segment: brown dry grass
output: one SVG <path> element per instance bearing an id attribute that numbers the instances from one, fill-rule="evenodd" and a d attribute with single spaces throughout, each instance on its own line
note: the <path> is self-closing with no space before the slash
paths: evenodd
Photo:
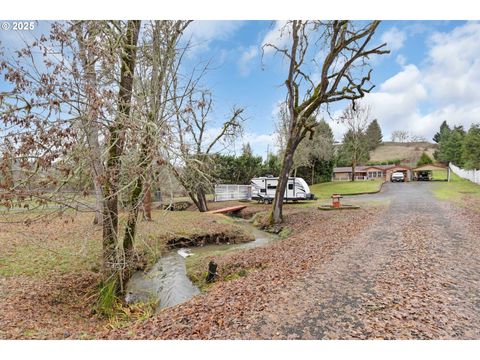
<path id="1" fill-rule="evenodd" d="M 428 143 L 398 143 L 388 142 L 384 143 L 374 150 L 370 152 L 370 162 L 378 162 L 397 159 L 405 160 L 409 163 L 416 164 L 423 152 L 427 153 L 433 160 L 433 154 L 435 150 L 435 145 Z"/>
<path id="2" fill-rule="evenodd" d="M 62 214 L 51 215 L 36 221 L 32 219 L 47 214 L 38 212 L 28 214 L 10 213 L 1 215 L 0 251 L 0 338 L 62 338 L 67 337 L 90 338 L 110 325 L 112 320 L 99 317 L 94 312 L 100 277 L 98 271 L 100 267 L 102 251 L 101 246 L 102 227 L 92 225 L 92 214 L 67 212 Z M 194 212 L 178 212 L 154 211 L 152 222 L 140 221 L 135 249 L 146 256 L 147 261 L 152 262 L 166 250 L 167 241 L 176 237 L 184 237 L 221 234 L 222 236 L 239 237 L 246 236 L 242 229 L 223 216 Z M 141 312 L 131 308 L 126 310 L 128 316 L 123 316 L 125 324 L 142 316 Z M 120 219 L 124 222 L 124 213 Z"/>

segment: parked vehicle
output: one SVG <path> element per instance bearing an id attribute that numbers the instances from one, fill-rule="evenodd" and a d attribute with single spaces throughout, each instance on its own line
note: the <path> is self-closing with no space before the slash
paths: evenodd
<path id="1" fill-rule="evenodd" d="M 391 179 L 392 182 L 404 182 L 405 180 L 405 176 L 403 172 L 396 172 L 392 174 Z"/>
<path id="2" fill-rule="evenodd" d="M 275 196 L 276 189 L 278 184 L 278 177 L 267 176 L 265 177 L 252 178 L 251 183 L 252 199 L 261 202 L 268 203 L 272 203 Z M 287 186 L 285 190 L 285 194 L 284 201 L 313 200 L 315 199 L 315 195 L 310 192 L 309 186 L 303 178 L 295 177 L 290 177 L 288 180 Z"/>
<path id="3" fill-rule="evenodd" d="M 417 177 L 417 181 L 430 181 L 431 179 L 430 173 L 427 171 L 421 171 L 423 172 L 418 172 Z"/>

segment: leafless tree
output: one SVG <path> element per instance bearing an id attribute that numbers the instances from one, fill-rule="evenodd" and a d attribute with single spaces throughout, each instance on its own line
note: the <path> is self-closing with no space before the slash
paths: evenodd
<path id="1" fill-rule="evenodd" d="M 370 106 L 357 103 L 353 103 L 344 109 L 338 120 L 348 128 L 344 138 L 342 146 L 342 150 L 351 162 L 352 170 L 352 176 L 351 181 L 355 181 L 355 171 L 358 164 L 369 159 L 369 146 L 368 139 L 366 135 L 366 130 L 370 121 Z"/>
<path id="2" fill-rule="evenodd" d="M 271 224 L 283 222 L 282 213 L 284 194 L 290 170 L 293 164 L 294 154 L 301 140 L 307 136 L 311 137 L 317 124 L 313 117 L 321 106 L 344 100 L 357 100 L 373 89 L 373 85 L 370 85 L 371 69 L 367 71 L 370 56 L 388 53 L 385 49 L 386 44 L 368 47 L 380 22 L 357 23 L 350 21 L 307 21 L 293 20 L 286 23 L 282 30 L 281 37 L 287 37 L 289 43 L 285 46 L 280 46 L 276 44 L 265 44 L 263 48 L 272 48 L 288 61 L 288 72 L 285 84 L 287 91 L 287 105 L 289 117 L 289 135 L 283 156 L 283 161 L 271 216 Z M 311 67 L 312 62 L 318 65 L 314 74 Z"/>
<path id="3" fill-rule="evenodd" d="M 293 160 L 293 165 L 289 175 L 297 176 L 297 169 L 301 167 L 312 167 L 312 178 L 311 182 L 313 182 L 316 160 L 322 160 L 327 161 L 333 159 L 333 135 L 330 128 L 323 119 L 318 124 L 316 130 L 311 138 L 306 138 L 302 139 L 295 152 Z M 279 152 L 283 154 L 288 140 L 289 134 L 288 130 L 289 122 L 288 114 L 285 106 L 280 106 L 276 123 L 276 135 L 279 146 Z M 317 120 L 311 119 L 312 122 Z"/>
<path id="4" fill-rule="evenodd" d="M 213 181 L 211 174 L 214 165 L 212 156 L 223 150 L 235 141 L 242 132 L 242 118 L 243 108 L 234 108 L 228 119 L 221 124 L 220 129 L 212 133 L 212 124 L 211 113 L 213 101 L 210 91 L 197 89 L 197 82 L 190 79 L 183 90 L 179 90 L 179 83 L 175 87 L 175 115 L 174 122 L 171 128 L 174 132 L 172 136 L 176 145 L 169 148 L 171 169 L 187 192 L 194 203 L 201 212 L 208 211 L 208 206 L 206 196 L 207 192 L 211 190 Z"/>
<path id="5" fill-rule="evenodd" d="M 0 193 L 1 204 L 8 206 L 28 198 L 35 198 L 40 204 L 52 201 L 61 206 L 52 207 L 52 211 L 62 211 L 63 206 L 91 212 L 89 204 L 74 197 L 80 192 L 86 194 L 94 187 L 97 201 L 95 212 L 103 211 L 103 264 L 105 278 L 114 281 L 120 292 L 132 266 L 132 252 L 139 207 L 153 176 L 162 159 L 160 152 L 165 140 L 165 110 L 172 101 L 167 87 L 172 85 L 171 66 L 178 54 L 177 47 L 180 36 L 189 22 L 162 21 L 145 24 L 140 38 L 140 21 L 54 22 L 50 33 L 42 36 L 19 50 L 16 58 L 1 60 L 0 70 L 11 85 L 11 90 L 0 93 L 0 104 L 3 126 L 0 130 L 2 159 L 0 166 L 3 173 L 14 173 L 15 182 L 4 176 L 0 178 L 1 188 L 7 191 Z M 121 197 L 127 209 L 127 219 L 123 237 L 119 235 L 119 201 Z M 65 189 L 71 189 L 73 196 L 67 199 Z"/>
<path id="6" fill-rule="evenodd" d="M 393 142 L 405 142 L 409 141 L 410 135 L 408 131 L 404 130 L 393 130 L 391 136 Z"/>

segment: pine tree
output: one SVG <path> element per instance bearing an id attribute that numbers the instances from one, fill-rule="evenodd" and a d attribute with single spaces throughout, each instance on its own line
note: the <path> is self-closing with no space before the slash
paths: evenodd
<path id="1" fill-rule="evenodd" d="M 366 131 L 366 135 L 368 143 L 369 149 L 369 150 L 373 150 L 379 146 L 382 142 L 383 135 L 382 134 L 381 129 L 376 119 L 374 119 L 369 125 Z"/>
<path id="2" fill-rule="evenodd" d="M 451 130 L 448 125 L 445 119 L 440 126 L 440 131 L 435 134 L 433 138 L 433 141 L 437 142 L 435 143 L 440 143 L 440 142 L 442 135 L 446 134 L 447 133 Z"/>
<path id="3" fill-rule="evenodd" d="M 473 124 L 470 128 L 465 137 L 462 147 L 462 159 L 464 163 L 464 167 L 468 169 L 480 169 L 480 124 Z"/>
<path id="4" fill-rule="evenodd" d="M 444 163 L 448 163 L 451 162 L 460 167 L 463 165 L 462 148 L 463 141 L 465 136 L 465 132 L 462 126 L 455 126 L 452 130 L 444 131 L 440 138 L 439 147 L 437 154 L 437 160 L 438 160 Z"/>

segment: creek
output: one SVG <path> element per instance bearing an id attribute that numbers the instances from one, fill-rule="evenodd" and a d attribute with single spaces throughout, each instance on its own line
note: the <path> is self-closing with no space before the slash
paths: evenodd
<path id="1" fill-rule="evenodd" d="M 192 282 L 187 275 L 185 260 L 186 257 L 204 254 L 215 250 L 230 251 L 253 248 L 263 246 L 278 238 L 278 236 L 258 229 L 246 220 L 236 218 L 235 223 L 241 226 L 253 235 L 254 240 L 246 243 L 236 244 L 207 245 L 199 247 L 173 249 L 169 251 L 157 261 L 153 267 L 147 272 L 139 271 L 133 274 L 127 285 L 125 299 L 127 303 L 155 300 L 157 301 L 157 312 L 161 309 L 173 306 L 187 301 L 201 292 Z"/>

